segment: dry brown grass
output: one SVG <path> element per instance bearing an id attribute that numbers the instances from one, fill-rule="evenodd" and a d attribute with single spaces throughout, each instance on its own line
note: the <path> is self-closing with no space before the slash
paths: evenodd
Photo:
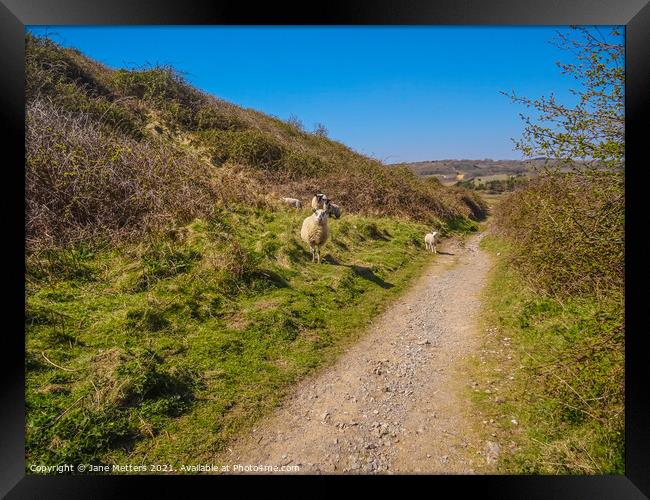
<path id="1" fill-rule="evenodd" d="M 103 237 L 123 238 L 151 229 L 164 227 L 209 214 L 217 194 L 209 167 L 163 142 L 139 141 L 113 133 L 83 114 L 66 112 L 45 99 L 29 102 L 27 110 L 26 156 L 26 227 L 28 248 L 63 245 Z"/>

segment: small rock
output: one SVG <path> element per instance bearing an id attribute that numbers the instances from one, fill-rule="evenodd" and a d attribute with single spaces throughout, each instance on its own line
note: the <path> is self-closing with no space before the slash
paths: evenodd
<path id="1" fill-rule="evenodd" d="M 514 425 L 518 425 L 518 421 L 516 419 L 512 419 L 511 422 Z"/>
<path id="2" fill-rule="evenodd" d="M 490 441 L 486 441 L 485 452 L 486 459 L 488 463 L 492 463 L 496 462 L 499 456 L 500 452 L 500 447 L 497 443 Z"/>

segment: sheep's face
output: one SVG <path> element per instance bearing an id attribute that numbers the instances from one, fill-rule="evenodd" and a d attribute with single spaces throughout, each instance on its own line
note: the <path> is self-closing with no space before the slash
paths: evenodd
<path id="1" fill-rule="evenodd" d="M 327 211 L 323 209 L 319 209 L 314 212 L 314 213 L 313 217 L 316 219 L 319 224 L 324 224 L 327 220 Z"/>

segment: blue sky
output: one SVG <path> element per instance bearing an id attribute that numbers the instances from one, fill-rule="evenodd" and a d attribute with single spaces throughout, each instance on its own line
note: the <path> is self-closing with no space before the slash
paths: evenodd
<path id="1" fill-rule="evenodd" d="M 150 63 L 170 64 L 184 73 L 190 83 L 223 99 L 285 119 L 292 115 L 297 116 L 309 131 L 317 121 L 326 125 L 330 136 L 361 152 L 387 162 L 461 158 L 521 159 L 510 139 L 520 137 L 523 124 L 517 114 L 523 110 L 498 92 L 515 90 L 518 94 L 533 97 L 554 93 L 559 100 L 571 101 L 570 88 L 575 88 L 575 82 L 560 73 L 554 62 L 573 57 L 549 43 L 557 30 L 568 31 L 569 27 L 463 27 L 459 26 L 439 27 L 293 27 L 167 26 L 155 27 L 49 26 L 48 31 L 52 39 L 65 46 L 73 47 L 111 67 L 135 67 Z M 43 34 L 44 28 L 30 27 L 34 33 Z"/>

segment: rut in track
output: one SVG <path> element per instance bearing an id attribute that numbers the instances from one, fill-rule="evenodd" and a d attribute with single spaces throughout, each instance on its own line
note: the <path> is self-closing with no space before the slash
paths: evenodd
<path id="1" fill-rule="evenodd" d="M 299 384 L 281 408 L 233 445 L 222 458 L 231 464 L 254 465 L 299 465 L 299 473 L 435 473 L 464 474 L 492 472 L 494 458 L 476 433 L 477 426 L 465 388 L 468 383 L 464 360 L 477 351 L 479 341 L 476 321 L 480 305 L 479 299 L 490 265 L 489 256 L 478 247 L 482 233 L 469 238 L 465 244 L 451 239 L 438 246 L 439 253 L 413 287 L 376 319 L 358 343 L 349 348 L 333 365 Z"/>

